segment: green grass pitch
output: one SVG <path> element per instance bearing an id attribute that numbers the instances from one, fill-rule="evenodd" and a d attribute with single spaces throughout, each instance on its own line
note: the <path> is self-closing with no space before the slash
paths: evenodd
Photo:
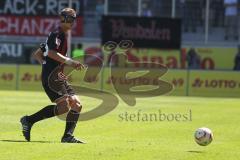
<path id="1" fill-rule="evenodd" d="M 35 124 L 32 130 L 32 142 L 24 142 L 21 132 L 19 120 L 21 116 L 33 113 L 50 103 L 44 92 L 10 91 L 0 91 L 0 160 L 54 160 L 52 159 L 64 160 L 68 159 L 75 160 L 127 160 L 131 159 L 142 160 L 204 160 L 208 159 L 215 160 L 237 160 L 240 156 L 240 141 L 239 137 L 240 133 L 240 99 L 226 98 L 177 97 L 169 96 L 163 96 L 151 98 L 145 98 L 137 99 L 137 106 L 130 107 L 121 101 L 116 109 L 109 113 L 99 118 L 88 121 L 79 122 L 75 131 L 75 136 L 86 141 L 88 144 L 61 144 L 60 141 L 65 125 L 64 121 L 54 118 L 45 120 Z M 204 126 L 210 128 L 213 132 L 214 136 L 214 140 L 209 146 L 203 147 L 196 144 L 193 138 L 194 131 L 198 128 Z M 167 121 L 159 121 L 147 119 L 141 119 L 148 115 L 160 112 L 166 114 L 182 115 L 189 116 L 191 111 L 191 117 L 186 117 L 179 120 Z M 84 111 L 88 110 L 100 103 L 101 101 L 86 97 L 81 97 L 81 100 L 84 105 Z M 138 112 L 142 113 L 139 120 L 138 118 L 132 119 L 124 119 L 126 114 L 137 116 Z"/>

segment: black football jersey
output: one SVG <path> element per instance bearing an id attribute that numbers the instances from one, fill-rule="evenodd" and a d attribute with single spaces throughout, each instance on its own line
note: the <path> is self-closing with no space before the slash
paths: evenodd
<path id="1" fill-rule="evenodd" d="M 44 62 L 42 68 L 42 80 L 47 82 L 48 78 L 50 73 L 58 67 L 59 69 L 60 67 L 62 71 L 64 65 L 59 62 L 52 59 L 48 57 L 48 51 L 50 50 L 54 50 L 63 55 L 63 56 L 67 56 L 67 35 L 62 31 L 60 27 L 57 28 L 51 32 L 50 33 L 47 39 L 46 44 L 46 50 L 44 54 Z"/>

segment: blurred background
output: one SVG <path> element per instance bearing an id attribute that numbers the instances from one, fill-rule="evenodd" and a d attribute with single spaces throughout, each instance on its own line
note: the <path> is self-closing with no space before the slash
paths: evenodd
<path id="1" fill-rule="evenodd" d="M 114 50 L 110 53 L 105 53 L 102 49 L 102 45 L 109 41 L 115 41 L 117 45 L 123 40 L 131 40 L 135 44 L 131 50 L 126 50 L 128 60 L 134 63 L 141 62 L 160 63 L 165 65 L 169 68 L 169 72 L 162 77 L 174 84 L 175 88 L 171 95 L 210 96 L 221 96 L 240 97 L 240 78 L 239 74 L 240 66 L 240 31 L 239 27 L 240 23 L 240 0 L 127 0 L 36 0 L 32 1 L 28 0 L 0 0 L 0 7 L 0 89 L 15 90 L 41 90 L 40 82 L 40 67 L 31 55 L 39 46 L 39 44 L 46 41 L 47 36 L 53 27 L 59 23 L 58 16 L 59 11 L 65 7 L 72 7 L 77 11 L 78 17 L 71 35 L 71 45 L 69 53 L 71 57 L 83 56 L 85 63 L 97 67 L 98 63 L 88 59 L 87 55 L 93 55 L 98 57 L 104 61 L 104 74 L 101 74 L 100 80 L 96 83 L 101 90 L 110 90 L 104 80 L 108 78 L 109 74 L 106 74 L 110 67 L 117 68 L 127 68 L 122 59 L 111 57 L 118 51 Z M 137 65 L 136 63 L 135 68 L 150 68 L 155 71 L 158 69 L 158 65 Z"/>

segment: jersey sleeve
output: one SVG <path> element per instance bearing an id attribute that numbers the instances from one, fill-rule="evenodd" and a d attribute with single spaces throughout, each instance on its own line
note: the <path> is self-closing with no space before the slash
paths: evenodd
<path id="1" fill-rule="evenodd" d="M 39 49 L 40 48 L 42 52 L 46 52 L 46 43 L 40 43 Z"/>
<path id="2" fill-rule="evenodd" d="M 47 41 L 47 45 L 49 50 L 57 50 L 58 44 L 58 38 L 57 40 L 58 34 L 55 32 L 51 32 L 48 37 Z"/>

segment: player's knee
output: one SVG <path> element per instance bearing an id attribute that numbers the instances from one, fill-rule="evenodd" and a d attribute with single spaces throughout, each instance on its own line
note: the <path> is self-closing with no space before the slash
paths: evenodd
<path id="1" fill-rule="evenodd" d="M 69 104 L 72 110 L 76 111 L 77 112 L 81 112 L 82 106 L 79 99 L 77 98 L 79 97 L 73 96 L 69 97 L 68 101 L 69 99 Z"/>
<path id="2" fill-rule="evenodd" d="M 68 102 L 69 101 L 66 100 L 62 101 L 58 103 L 57 102 L 56 110 L 57 111 L 55 111 L 57 115 L 60 115 L 68 112 L 69 111 L 69 107 Z"/>
<path id="3" fill-rule="evenodd" d="M 79 113 L 80 113 L 82 109 L 82 105 L 79 103 L 75 103 L 72 107 L 71 105 L 71 109 Z"/>

